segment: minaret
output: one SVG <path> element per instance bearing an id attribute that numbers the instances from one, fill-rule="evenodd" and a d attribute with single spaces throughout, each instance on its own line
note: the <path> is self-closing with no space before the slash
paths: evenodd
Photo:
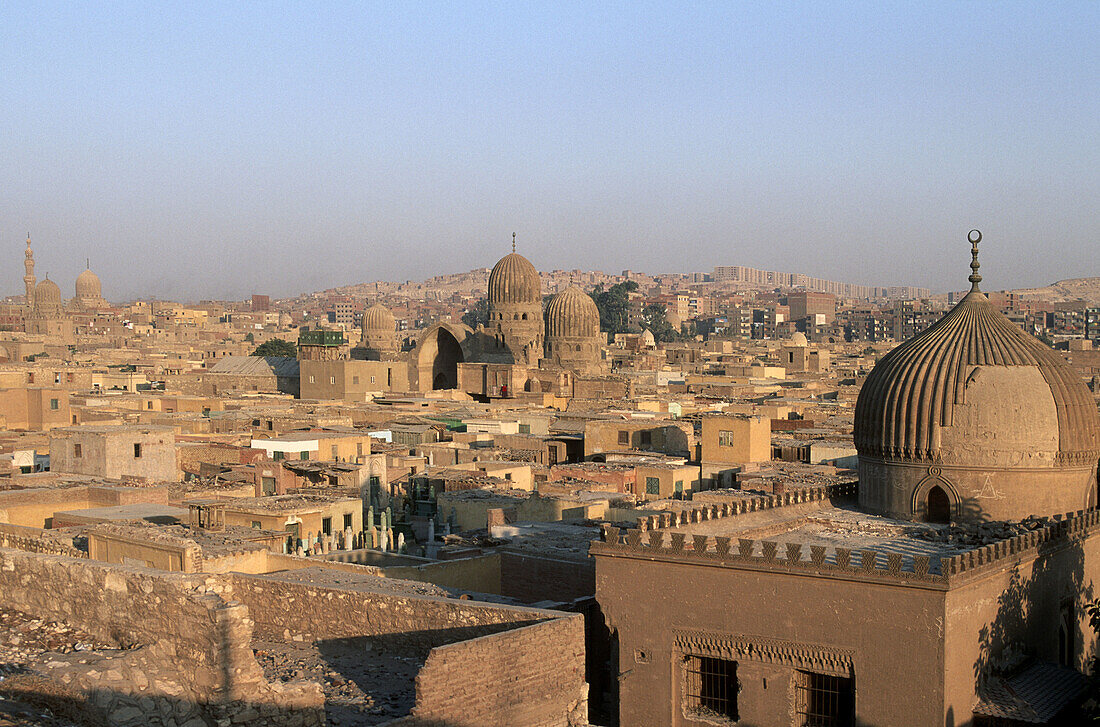
<path id="1" fill-rule="evenodd" d="M 24 263 L 26 272 L 24 277 L 26 305 L 33 310 L 34 304 L 34 296 L 36 284 L 36 278 L 34 274 L 34 264 L 35 266 L 29 231 L 26 242 L 25 261 Z"/>

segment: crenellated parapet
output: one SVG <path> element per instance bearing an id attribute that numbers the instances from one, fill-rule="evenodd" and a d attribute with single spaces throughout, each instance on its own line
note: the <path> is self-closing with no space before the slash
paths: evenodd
<path id="1" fill-rule="evenodd" d="M 835 499 L 855 499 L 858 494 L 858 482 L 847 482 L 811 488 L 802 488 L 778 494 L 739 499 L 731 502 L 702 504 L 691 508 L 639 517 L 637 521 L 637 528 L 642 531 L 670 528 L 722 518 L 735 517 L 755 512 L 808 503 L 831 501 Z"/>
<path id="2" fill-rule="evenodd" d="M 604 525 L 600 540 L 591 544 L 589 553 L 595 556 L 630 557 L 743 569 L 886 582 L 925 587 L 948 587 L 966 582 L 1007 564 L 1068 547 L 1092 535 L 1100 526 L 1100 511 L 1090 510 L 1055 517 L 1047 525 L 1001 541 L 954 555 L 914 555 L 870 549 L 833 548 L 775 539 L 757 539 L 695 534 L 665 529 L 713 518 L 735 516 L 745 507 L 752 511 L 773 506 L 786 495 L 764 498 L 761 504 L 737 503 L 733 513 L 725 506 L 709 506 L 675 514 L 667 513 L 640 519 L 638 528 L 625 530 Z M 821 494 L 806 491 L 811 498 Z"/>

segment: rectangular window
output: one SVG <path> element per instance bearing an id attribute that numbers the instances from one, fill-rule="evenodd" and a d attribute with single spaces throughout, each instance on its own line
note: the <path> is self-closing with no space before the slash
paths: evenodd
<path id="1" fill-rule="evenodd" d="M 309 383 L 313 384 L 314 382 L 315 384 L 315 377 L 314 375 L 310 375 L 309 378 Z"/>
<path id="2" fill-rule="evenodd" d="M 357 456 L 363 456 L 363 444 L 362 442 L 358 442 L 356 446 Z"/>
<path id="3" fill-rule="evenodd" d="M 650 446 L 652 443 L 652 431 L 642 431 L 640 434 L 640 441 L 643 446 Z"/>
<path id="4" fill-rule="evenodd" d="M 251 527 L 254 529 L 262 529 L 262 522 L 253 520 L 251 522 Z"/>
<path id="5" fill-rule="evenodd" d="M 646 495 L 660 495 L 660 482 L 658 477 L 646 477 Z"/>
<path id="6" fill-rule="evenodd" d="M 335 385 L 336 382 L 335 377 L 336 376 L 330 376 L 330 385 Z"/>
<path id="7" fill-rule="evenodd" d="M 53 397 L 50 401 L 50 409 L 55 411 L 59 409 L 59 400 Z"/>
<path id="8" fill-rule="evenodd" d="M 683 480 L 675 480 L 674 491 L 677 493 L 683 493 Z"/>
<path id="9" fill-rule="evenodd" d="M 334 461 L 338 459 L 338 445 L 331 445 L 331 457 Z"/>
<path id="10" fill-rule="evenodd" d="M 322 519 L 322 530 L 323 534 L 327 535 L 331 535 L 332 529 L 332 517 L 326 517 Z"/>
<path id="11" fill-rule="evenodd" d="M 134 458 L 142 458 L 142 447 L 141 443 L 135 443 L 133 446 Z"/>
<path id="12" fill-rule="evenodd" d="M 82 458 L 82 445 L 79 443 L 74 443 L 74 458 Z"/>
<path id="13" fill-rule="evenodd" d="M 684 658 L 686 686 L 685 693 L 686 702 L 685 707 L 688 713 L 707 717 L 716 716 L 733 721 L 739 720 L 737 705 L 738 683 L 736 675 L 737 663 L 733 661 L 709 657 L 689 655 Z"/>
<path id="14" fill-rule="evenodd" d="M 275 495 L 275 477 L 261 477 L 261 489 L 263 495 Z"/>
<path id="15" fill-rule="evenodd" d="M 153 403 L 152 401 L 148 401 L 147 404 L 147 409 L 150 410 L 153 408 Z"/>
<path id="16" fill-rule="evenodd" d="M 729 447 L 734 445 L 734 432 L 727 430 L 719 430 L 719 446 Z"/>
<path id="17" fill-rule="evenodd" d="M 627 431 L 618 431 L 618 443 L 621 444 L 629 445 L 630 441 L 630 433 Z"/>
<path id="18" fill-rule="evenodd" d="M 353 517 L 351 513 L 347 513 L 343 515 L 343 528 L 346 530 L 353 527 Z"/>
<path id="19" fill-rule="evenodd" d="M 852 679 L 824 674 L 799 671 L 796 676 L 795 701 L 796 725 L 800 727 L 847 727 L 854 724 L 854 684 Z"/>
<path id="20" fill-rule="evenodd" d="M 359 385 L 359 376 L 357 375 L 353 375 L 352 379 L 352 383 L 355 385 Z"/>
<path id="21" fill-rule="evenodd" d="M 531 424 L 519 424 L 518 432 L 521 434 L 531 434 Z"/>
<path id="22" fill-rule="evenodd" d="M 376 378 L 375 376 L 371 376 L 370 378 L 370 382 L 371 384 L 375 384 Z"/>
<path id="23" fill-rule="evenodd" d="M 300 459 L 303 460 L 308 460 L 309 458 L 309 453 L 306 451 L 302 451 L 300 454 Z"/>
<path id="24" fill-rule="evenodd" d="M 281 461 L 284 457 L 284 453 L 281 451 L 274 451 L 272 457 L 274 461 Z"/>

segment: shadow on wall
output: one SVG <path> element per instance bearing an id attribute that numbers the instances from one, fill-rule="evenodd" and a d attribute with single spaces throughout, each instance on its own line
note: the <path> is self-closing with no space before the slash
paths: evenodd
<path id="1" fill-rule="evenodd" d="M 1079 670 L 1084 663 L 1090 663 L 1095 647 L 1091 635 L 1081 628 L 1085 605 L 1094 599 L 1093 582 L 1085 580 L 1085 555 L 1079 541 L 1063 536 L 1041 549 L 1029 573 L 1022 573 L 1018 566 L 1011 570 L 1008 584 L 998 598 L 996 616 L 979 631 L 979 656 L 973 667 L 976 692 L 981 697 L 988 695 L 998 679 L 1013 675 L 1032 658 Z M 975 725 L 996 724 L 979 717 L 974 720 Z"/>
<path id="2" fill-rule="evenodd" d="M 133 727 L 148 725 L 152 727 L 205 727 L 224 721 L 239 725 L 277 725 L 298 726 L 326 724 L 323 711 L 316 709 L 285 711 L 274 705 L 234 702 L 223 704 L 200 704 L 166 695 L 137 697 L 131 694 L 102 689 L 86 696 L 62 683 L 30 672 L 8 673 L 0 684 L 0 723 L 35 725 L 41 727 L 66 727 L 73 724 L 82 727 Z"/>

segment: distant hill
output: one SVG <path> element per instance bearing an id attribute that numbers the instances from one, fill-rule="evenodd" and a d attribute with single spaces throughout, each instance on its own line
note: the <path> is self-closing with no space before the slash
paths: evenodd
<path id="1" fill-rule="evenodd" d="M 1084 300 L 1096 305 L 1100 305 L 1100 277 L 1090 277 L 1061 280 L 1045 287 L 1021 289 L 1011 291 L 1025 298 L 1044 299 L 1058 302 Z"/>

